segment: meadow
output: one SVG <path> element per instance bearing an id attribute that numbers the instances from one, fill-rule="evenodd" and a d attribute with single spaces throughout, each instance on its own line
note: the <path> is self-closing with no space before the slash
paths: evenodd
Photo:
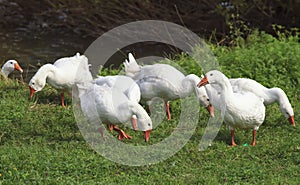
<path id="1" fill-rule="evenodd" d="M 296 128 L 292 127 L 281 113 L 277 103 L 267 107 L 266 118 L 257 135 L 257 145 L 254 147 L 246 145 L 251 141 L 251 130 L 236 130 L 236 147 L 230 147 L 230 135 L 227 127 L 223 124 L 211 147 L 204 151 L 198 151 L 198 146 L 209 118 L 207 111 L 202 107 L 200 108 L 199 119 L 196 130 L 190 140 L 178 153 L 164 161 L 156 164 L 136 167 L 121 165 L 108 160 L 97 153 L 89 146 L 83 138 L 76 124 L 72 107 L 71 98 L 67 99 L 67 108 L 61 108 L 58 93 L 48 85 L 42 91 L 37 93 L 32 100 L 28 99 L 29 93 L 28 84 L 15 79 L 0 79 L 0 174 L 0 184 L 299 184 L 300 168 L 300 142 L 298 121 L 300 106 L 300 92 L 299 88 L 300 78 L 300 47 L 298 34 L 278 33 L 277 37 L 258 31 L 254 31 L 247 38 L 241 40 L 233 46 L 221 46 L 214 44 L 210 44 L 211 49 L 216 56 L 223 72 L 229 77 L 244 77 L 254 79 L 268 87 L 280 87 L 286 92 L 294 109 L 295 115 Z M 141 133 L 125 128 L 125 131 L 134 138 L 124 142 L 145 145 L 151 145 L 170 135 L 178 123 L 181 111 L 180 100 L 171 102 L 172 119 L 169 121 L 165 120 L 156 128 L 152 132 L 148 143 L 143 142 Z M 174 58 L 175 62 L 187 72 L 200 75 L 202 71 L 191 57 L 183 55 Z M 120 70 L 102 69 L 100 75 L 117 74 Z"/>

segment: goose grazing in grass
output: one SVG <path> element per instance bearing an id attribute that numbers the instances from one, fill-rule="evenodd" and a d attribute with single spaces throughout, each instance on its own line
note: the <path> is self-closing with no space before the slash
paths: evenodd
<path id="1" fill-rule="evenodd" d="M 114 76 L 100 76 L 92 81 L 92 83 L 99 85 L 99 86 L 106 85 L 109 87 L 113 88 L 113 90 L 121 92 L 126 95 L 129 100 L 135 102 L 139 103 L 141 98 L 141 94 L 139 86 L 136 83 L 132 78 L 122 75 L 116 75 Z M 138 128 L 136 124 L 133 124 L 134 129 Z M 136 115 L 133 115 L 132 118 L 133 120 L 136 119 Z M 136 120 L 135 122 L 132 123 L 136 123 Z"/>
<path id="2" fill-rule="evenodd" d="M 266 87 L 254 80 L 246 78 L 231 78 L 233 79 L 229 79 L 231 85 L 234 92 L 250 92 L 254 94 L 259 97 L 264 99 L 264 104 L 265 106 L 278 102 L 281 111 L 283 115 L 287 118 L 291 125 L 296 126 L 295 124 L 294 117 L 294 112 L 290 102 L 287 96 L 284 91 L 280 88 L 275 87 L 273 88 L 268 88 Z M 219 90 L 217 86 L 211 85 L 206 85 L 205 88 L 210 99 L 211 104 L 216 108 L 219 109 L 218 100 L 218 96 L 217 91 L 220 91 Z M 216 91 L 211 90 L 211 86 L 215 86 L 213 88 L 218 90 Z"/>
<path id="3" fill-rule="evenodd" d="M 247 129 L 252 128 L 253 130 L 253 138 L 251 143 L 252 147 L 256 145 L 256 133 L 260 126 L 263 122 L 265 118 L 265 107 L 263 103 L 263 99 L 250 92 L 241 92 L 237 93 L 233 92 L 232 87 L 228 78 L 221 72 L 216 70 L 212 70 L 207 73 L 198 84 L 198 88 L 207 84 L 210 84 L 218 86 L 218 90 L 214 89 L 212 85 L 211 88 L 216 91 L 219 95 L 219 99 L 217 100 L 219 104 L 218 106 L 224 114 L 224 120 L 229 126 L 231 133 L 231 145 L 235 146 L 236 144 L 234 140 L 234 129 L 237 128 Z"/>
<path id="4" fill-rule="evenodd" d="M 107 86 L 107 84 L 99 85 L 93 83 L 84 89 L 78 85 L 79 91 L 80 104 L 82 111 L 86 117 L 90 120 L 94 120 L 96 115 L 91 112 L 91 106 L 96 106 L 98 116 L 102 123 L 107 125 L 110 130 L 114 130 L 118 132 L 118 139 L 122 140 L 125 139 L 131 139 L 131 136 L 127 135 L 124 131 L 120 129 L 117 125 L 123 124 L 129 121 L 131 121 L 134 130 L 140 130 L 144 132 L 144 138 L 147 143 L 150 137 L 150 133 L 152 129 L 152 123 L 151 119 L 147 113 L 139 103 L 134 100 L 130 100 L 124 93 L 119 90 L 112 87 Z M 100 127 L 100 132 L 103 138 L 102 127 Z"/>
<path id="5" fill-rule="evenodd" d="M 269 105 L 278 102 L 281 111 L 283 115 L 287 118 L 291 125 L 295 126 L 294 116 L 294 112 L 290 102 L 285 92 L 280 88 L 275 87 L 273 88 L 268 88 L 259 83 L 254 80 L 245 78 L 234 78 L 229 80 L 233 88 L 233 91 L 238 92 L 240 91 L 245 92 L 251 92 L 255 94 L 255 95 L 264 99 L 264 105 Z"/>
<path id="6" fill-rule="evenodd" d="M 6 77 L 8 77 L 10 73 L 11 73 L 15 70 L 20 71 L 18 72 L 23 73 L 23 69 L 20 66 L 16 60 L 8 60 L 2 67 L 1 69 L 1 73 Z"/>
<path id="7" fill-rule="evenodd" d="M 151 65 L 139 66 L 131 53 L 129 53 L 129 61 L 126 59 L 124 63 L 126 75 L 134 79 L 139 86 L 141 91 L 141 101 L 150 105 L 153 98 L 158 97 L 162 98 L 165 103 L 166 112 L 168 120 L 172 119 L 169 107 L 169 100 L 173 100 L 186 97 L 192 93 L 195 92 L 200 103 L 202 105 L 207 108 L 211 115 L 213 116 L 213 109 L 210 103 L 206 92 L 204 88 L 197 88 L 197 83 L 201 80 L 197 75 L 191 74 L 186 76 L 178 70 L 172 66 L 167 64 L 155 64 Z"/>
<path id="8" fill-rule="evenodd" d="M 89 82 L 93 79 L 91 74 L 89 70 L 89 66 L 87 57 L 78 53 L 74 56 L 70 57 L 66 57 L 58 59 L 54 64 L 46 64 L 39 68 L 39 69 L 31 79 L 29 83 L 30 95 L 30 99 L 34 94 L 34 93 L 42 90 L 45 86 L 46 82 L 56 89 L 61 92 L 61 98 L 62 106 L 65 107 L 64 100 L 64 92 L 71 92 L 73 87 L 76 83 Z"/>

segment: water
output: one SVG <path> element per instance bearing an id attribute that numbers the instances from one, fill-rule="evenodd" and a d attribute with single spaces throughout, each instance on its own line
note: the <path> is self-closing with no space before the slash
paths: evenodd
<path id="1" fill-rule="evenodd" d="M 31 78 L 42 65 L 48 63 L 53 63 L 58 59 L 62 57 L 71 56 L 75 55 L 78 52 L 83 54 L 88 47 L 95 39 L 91 38 L 82 38 L 74 33 L 71 33 L 67 35 L 56 33 L 34 33 L 24 29 L 8 30 L 2 29 L 0 32 L 0 65 L 2 66 L 4 62 L 10 59 L 14 59 L 17 60 L 24 71 L 22 75 L 25 83 L 28 83 Z M 133 52 L 138 61 L 145 64 L 151 62 L 147 60 L 153 60 L 153 57 L 147 58 L 149 56 L 158 56 L 157 60 L 167 57 L 172 53 L 180 53 L 181 51 L 165 44 L 148 42 L 146 43 L 137 43 L 120 49 L 106 62 L 105 67 L 110 67 L 112 64 L 115 68 L 122 64 L 129 52 Z M 14 72 L 11 77 L 14 78 L 20 78 L 20 74 L 18 72 Z"/>
<path id="2" fill-rule="evenodd" d="M 46 63 L 54 63 L 54 61 L 62 57 L 75 55 L 77 51 L 83 54 L 87 47 L 92 43 L 93 39 L 81 38 L 77 35 L 73 34 L 65 35 L 57 33 L 54 34 L 36 33 L 29 32 L 25 30 L 8 30 L 2 29 L 0 32 L 0 63 L 2 67 L 3 63 L 9 59 L 14 59 L 18 61 L 24 71 L 23 76 L 25 82 L 28 82 L 40 66 Z M 14 78 L 19 76 L 17 72 L 14 72 L 13 74 Z"/>

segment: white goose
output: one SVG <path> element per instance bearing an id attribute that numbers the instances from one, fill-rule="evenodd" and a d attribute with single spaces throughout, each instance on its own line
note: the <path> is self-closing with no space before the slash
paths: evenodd
<path id="1" fill-rule="evenodd" d="M 171 118 L 169 107 L 169 100 L 173 100 L 186 97 L 192 93 L 195 92 L 200 103 L 202 105 L 207 108 L 211 115 L 213 116 L 213 111 L 212 107 L 209 102 L 207 94 L 204 88 L 197 88 L 197 83 L 201 80 L 197 75 L 191 74 L 186 76 L 172 66 L 165 64 L 157 64 L 141 66 L 137 64 L 135 59 L 131 53 L 129 53 L 129 63 L 126 59 L 124 63 L 126 75 L 132 77 L 136 82 L 139 86 L 141 91 L 141 101 L 146 103 L 150 106 L 152 98 L 158 97 L 162 98 L 165 102 L 166 112 L 169 121 Z"/>
<path id="2" fill-rule="evenodd" d="M 233 92 L 232 87 L 230 83 L 228 78 L 221 72 L 216 70 L 212 70 L 207 73 L 203 79 L 199 82 L 198 87 L 203 86 L 207 84 L 214 84 L 218 86 L 219 90 L 214 90 L 219 93 L 219 98 L 218 102 L 219 102 L 218 108 L 220 108 L 222 113 L 224 111 L 224 120 L 229 126 L 231 133 L 231 145 L 235 146 L 236 144 L 234 140 L 234 128 L 241 128 L 245 129 L 252 128 L 253 130 L 253 138 L 251 143 L 252 147 L 256 145 L 256 133 L 260 126 L 263 122 L 265 118 L 265 107 L 263 103 L 263 99 L 250 92 L 236 93 Z"/>
<path id="3" fill-rule="evenodd" d="M 20 71 L 18 72 L 23 73 L 23 69 L 20 66 L 16 60 L 9 60 L 2 66 L 1 71 L 1 73 L 6 77 L 8 77 L 10 73 L 14 71 L 15 70 Z"/>
<path id="4" fill-rule="evenodd" d="M 281 111 L 283 115 L 287 118 L 291 125 L 295 126 L 294 116 L 294 112 L 289 100 L 287 96 L 284 91 L 280 88 L 275 87 L 273 88 L 268 88 L 266 87 L 254 80 L 245 78 L 231 78 L 233 79 L 229 79 L 231 85 L 234 92 L 250 92 L 254 94 L 259 97 L 264 99 L 264 105 L 269 105 L 278 102 Z M 213 106 L 218 109 L 220 109 L 218 103 L 218 96 L 219 96 L 217 92 L 218 91 L 220 91 L 217 86 L 211 85 L 206 85 L 205 88 L 209 97 L 210 97 L 210 101 Z M 218 90 L 216 91 L 212 91 L 211 86 L 215 86 L 213 88 Z"/>
<path id="5" fill-rule="evenodd" d="M 86 117 L 90 120 L 95 120 L 95 115 L 91 110 L 91 106 L 95 106 L 97 110 L 99 118 L 103 124 L 107 124 L 110 130 L 116 130 L 119 134 L 117 138 L 121 140 L 125 139 L 131 139 L 131 136 L 128 135 L 115 124 L 122 124 L 131 120 L 132 125 L 134 130 L 139 130 L 144 131 L 144 138 L 147 143 L 150 137 L 150 133 L 152 129 L 152 123 L 151 119 L 147 113 L 140 104 L 135 101 L 130 100 L 125 94 L 118 90 L 108 86 L 105 84 L 100 86 L 94 83 L 90 85 L 85 89 L 79 86 L 79 94 L 81 108 Z M 100 132 L 103 138 L 103 131 L 101 126 L 100 128 Z"/>
<path id="6" fill-rule="evenodd" d="M 139 103 L 141 98 L 141 94 L 140 89 L 136 82 L 131 78 L 123 75 L 117 75 L 113 76 L 100 76 L 92 81 L 92 83 L 99 85 L 99 86 L 106 85 L 109 87 L 113 88 L 113 91 L 117 91 L 121 92 L 126 95 L 129 100 L 134 102 Z M 136 115 L 132 115 L 132 120 L 134 120 L 136 119 Z M 134 129 L 138 128 L 136 124 L 133 124 Z M 133 123 L 136 123 L 136 121 L 133 121 Z"/>
<path id="7" fill-rule="evenodd" d="M 47 82 L 52 86 L 61 92 L 61 96 L 62 106 L 65 107 L 64 100 L 64 92 L 71 92 L 73 86 L 77 83 L 88 82 L 92 80 L 92 76 L 89 70 L 89 66 L 87 57 L 78 53 L 72 57 L 66 57 L 59 59 L 53 64 L 46 64 L 41 67 L 31 79 L 29 83 L 30 95 L 30 99 L 34 94 L 34 93 L 42 90 Z"/>
<path id="8" fill-rule="evenodd" d="M 245 92 L 251 92 L 255 94 L 255 95 L 264 99 L 264 105 L 269 105 L 278 102 L 280 109 L 282 113 L 289 121 L 293 126 L 295 126 L 294 117 L 294 112 L 290 102 L 285 92 L 280 88 L 275 87 L 273 88 L 268 88 L 259 83 L 254 80 L 245 78 L 233 78 L 235 79 L 230 79 L 230 82 L 233 88 L 233 91 L 236 92 L 242 91 Z"/>

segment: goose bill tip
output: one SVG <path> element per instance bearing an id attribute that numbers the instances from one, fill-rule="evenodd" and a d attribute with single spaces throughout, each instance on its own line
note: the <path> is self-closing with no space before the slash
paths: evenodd
<path id="1" fill-rule="evenodd" d="M 15 69 L 20 72 L 23 73 L 23 70 L 18 63 L 15 63 L 14 66 Z"/>
<path id="2" fill-rule="evenodd" d="M 145 142 L 149 142 L 148 141 L 150 137 L 151 130 L 146 130 L 148 131 L 144 131 L 144 136 Z"/>
<path id="3" fill-rule="evenodd" d="M 214 108 L 210 103 L 206 108 L 208 111 L 211 117 L 214 117 Z"/>
<path id="4" fill-rule="evenodd" d="M 29 85 L 30 93 L 29 98 L 32 98 L 35 92 L 35 90 L 31 87 Z"/>
<path id="5" fill-rule="evenodd" d="M 292 126 L 296 127 L 294 119 L 294 114 L 292 117 L 291 115 L 288 119 L 288 120 Z"/>

